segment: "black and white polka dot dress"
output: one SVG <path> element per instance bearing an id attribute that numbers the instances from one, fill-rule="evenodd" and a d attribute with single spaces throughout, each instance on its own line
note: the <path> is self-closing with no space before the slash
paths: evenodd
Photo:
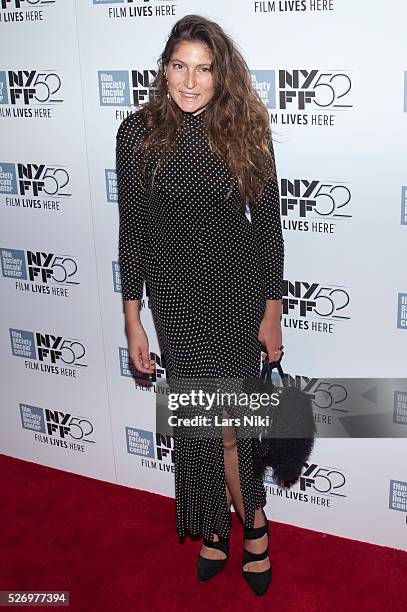
<path id="1" fill-rule="evenodd" d="M 262 348 L 257 336 L 267 299 L 280 299 L 282 295 L 284 248 L 280 215 L 278 182 L 270 181 L 249 220 L 239 209 L 239 195 L 236 182 L 229 200 L 223 201 L 230 187 L 230 172 L 225 162 L 210 151 L 205 126 L 206 110 L 197 115 L 181 111 L 185 127 L 177 138 L 175 154 L 157 170 L 151 190 L 151 167 L 148 163 L 146 178 L 141 185 L 134 169 L 142 154 L 137 146 L 145 130 L 142 109 L 124 119 L 117 132 L 116 153 L 119 200 L 119 254 L 123 300 L 142 299 L 144 279 L 148 286 L 153 318 L 168 377 L 233 378 L 259 376 Z M 222 439 L 179 438 L 174 437 L 175 474 L 176 528 L 181 537 L 189 532 L 211 538 L 213 533 L 226 538 L 231 526 L 226 497 Z M 253 474 L 251 438 L 237 438 L 237 446 L 241 490 L 247 527 L 254 527 L 254 510 L 266 504 L 266 494 L 263 482 Z"/>

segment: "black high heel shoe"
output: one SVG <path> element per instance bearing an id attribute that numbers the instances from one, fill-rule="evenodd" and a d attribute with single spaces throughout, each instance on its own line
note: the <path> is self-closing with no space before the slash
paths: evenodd
<path id="1" fill-rule="evenodd" d="M 262 509 L 265 521 L 265 525 L 260 527 L 251 529 L 244 528 L 244 539 L 258 539 L 267 533 L 267 548 L 261 553 L 252 553 L 244 548 L 243 553 L 243 557 L 241 567 L 244 579 L 257 596 L 263 596 L 271 583 L 272 575 L 271 565 L 266 571 L 258 572 L 243 570 L 244 565 L 250 562 L 262 560 L 268 558 L 269 540 L 269 528 L 267 519 L 263 507 Z"/>
<path id="2" fill-rule="evenodd" d="M 229 539 L 225 539 L 215 542 L 204 538 L 203 541 L 204 545 L 210 548 L 214 548 L 225 553 L 226 557 L 221 559 L 209 559 L 199 555 L 197 565 L 198 577 L 201 582 L 208 580 L 220 572 L 226 564 L 229 556 Z"/>

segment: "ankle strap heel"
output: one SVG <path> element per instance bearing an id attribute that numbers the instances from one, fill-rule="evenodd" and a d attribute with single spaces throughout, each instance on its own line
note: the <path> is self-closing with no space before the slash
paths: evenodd
<path id="1" fill-rule="evenodd" d="M 268 534 L 269 533 L 267 520 L 266 519 L 266 524 L 263 526 L 256 528 L 250 529 L 244 528 L 244 539 L 257 539 L 261 537 L 266 533 Z"/>
<path id="2" fill-rule="evenodd" d="M 260 553 L 254 553 L 244 548 L 241 567 L 243 576 L 246 582 L 257 596 L 263 596 L 271 583 L 272 575 L 271 565 L 267 570 L 261 572 L 257 572 L 245 570 L 243 568 L 248 562 L 261 561 L 268 558 L 269 540 L 269 528 L 267 518 L 263 510 L 265 521 L 265 525 L 257 528 L 250 529 L 244 528 L 244 539 L 252 540 L 257 539 L 267 534 L 267 545 L 265 550 Z"/>
<path id="3" fill-rule="evenodd" d="M 199 554 L 197 566 L 198 579 L 202 582 L 206 581 L 218 574 L 226 565 L 229 555 L 229 538 L 223 539 L 216 542 L 203 537 L 203 544 L 210 548 L 222 551 L 227 556 L 222 559 L 210 559 L 200 556 Z"/>
<path id="4" fill-rule="evenodd" d="M 223 539 L 216 542 L 208 539 L 207 538 L 203 538 L 203 542 L 205 546 L 219 550 L 223 552 L 227 555 L 229 554 L 229 539 Z"/>

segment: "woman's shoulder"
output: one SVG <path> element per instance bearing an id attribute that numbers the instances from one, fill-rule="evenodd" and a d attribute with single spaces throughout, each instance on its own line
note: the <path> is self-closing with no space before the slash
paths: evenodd
<path id="1" fill-rule="evenodd" d="M 137 140 L 144 135 L 145 129 L 144 110 L 141 108 L 134 112 L 133 112 L 125 117 L 120 124 L 117 131 L 116 139 L 125 142 L 133 143 Z"/>

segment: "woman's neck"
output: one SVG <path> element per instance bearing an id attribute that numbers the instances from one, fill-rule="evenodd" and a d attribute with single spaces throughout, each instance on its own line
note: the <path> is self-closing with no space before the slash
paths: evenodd
<path id="1" fill-rule="evenodd" d="M 195 116 L 199 115 L 202 112 L 206 109 L 206 105 L 194 113 L 191 113 Z"/>

